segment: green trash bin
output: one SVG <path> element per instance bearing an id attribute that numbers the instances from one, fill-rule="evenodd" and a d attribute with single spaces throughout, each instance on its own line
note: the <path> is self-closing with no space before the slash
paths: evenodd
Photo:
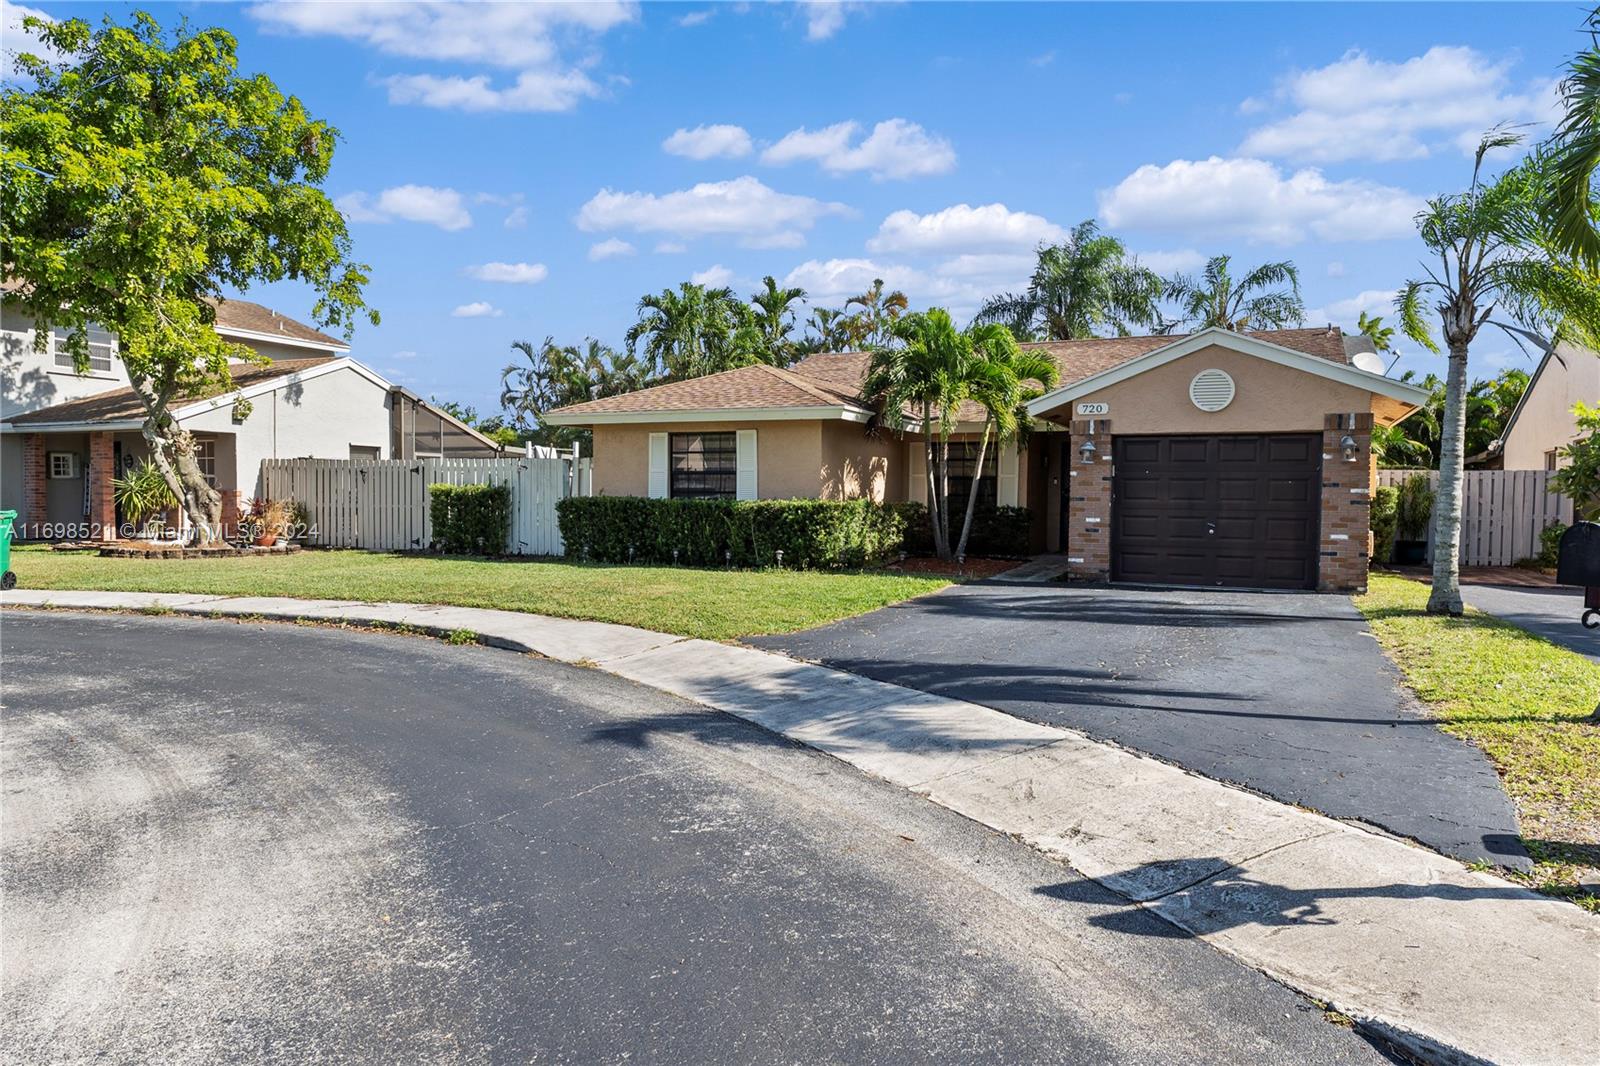
<path id="1" fill-rule="evenodd" d="M 17 511 L 5 510 L 0 512 L 0 572 L 0 589 L 13 589 L 16 585 L 16 578 L 10 567 L 10 552 L 14 523 L 17 516 Z"/>

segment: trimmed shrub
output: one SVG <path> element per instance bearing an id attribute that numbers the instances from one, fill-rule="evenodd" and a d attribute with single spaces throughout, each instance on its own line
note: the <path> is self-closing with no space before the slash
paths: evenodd
<path id="1" fill-rule="evenodd" d="M 868 501 L 677 499 L 596 496 L 565 498 L 557 503 L 558 522 L 568 557 L 613 563 L 669 563 L 705 567 L 723 566 L 756 567 L 775 565 L 777 552 L 782 550 L 784 567 L 805 568 L 859 567 L 873 563 L 900 549 L 906 525 L 898 509 Z"/>
<path id="2" fill-rule="evenodd" d="M 509 538 L 511 515 L 511 490 L 507 484 L 485 484 L 463 485 L 435 484 L 430 486 L 430 514 L 434 550 L 455 554 L 504 555 Z"/>
<path id="3" fill-rule="evenodd" d="M 1370 505 L 1370 528 L 1374 537 L 1372 563 L 1387 564 L 1391 558 L 1396 529 L 1399 491 L 1394 486 L 1379 486 L 1373 492 Z"/>
<path id="4" fill-rule="evenodd" d="M 1558 521 L 1552 521 L 1540 531 L 1540 552 L 1536 558 L 1539 566 L 1552 569 L 1558 565 L 1560 542 L 1561 538 L 1569 527 Z"/>
<path id="5" fill-rule="evenodd" d="M 980 507 L 975 508 L 966 554 L 970 557 L 994 557 L 1005 558 L 1026 557 L 1030 555 L 1032 512 L 1022 507 Z M 932 530 L 925 504 L 911 502 L 892 505 L 902 512 L 906 522 L 905 550 L 914 555 L 929 555 L 933 553 Z M 965 511 L 950 517 L 950 543 L 953 550 L 959 537 Z"/>

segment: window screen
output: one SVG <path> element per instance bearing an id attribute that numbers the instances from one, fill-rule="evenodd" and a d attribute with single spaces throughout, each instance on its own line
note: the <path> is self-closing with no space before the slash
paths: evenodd
<path id="1" fill-rule="evenodd" d="M 978 441 L 951 441 L 948 466 L 950 515 L 963 516 L 976 476 L 978 508 L 994 508 L 997 502 L 996 447 L 992 440 L 985 455 L 981 476 L 977 476 L 977 461 Z"/>
<path id="2" fill-rule="evenodd" d="M 669 435 L 670 495 L 675 498 L 733 498 L 736 493 L 737 442 L 735 432 L 713 433 L 676 433 Z"/>

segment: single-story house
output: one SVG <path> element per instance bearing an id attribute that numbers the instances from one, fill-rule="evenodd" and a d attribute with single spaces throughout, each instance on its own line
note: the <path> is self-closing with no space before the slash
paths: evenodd
<path id="1" fill-rule="evenodd" d="M 1556 470 L 1560 462 L 1559 449 L 1571 443 L 1579 432 L 1573 408 L 1579 402 L 1600 406 L 1600 356 L 1586 349 L 1564 345 L 1546 352 L 1536 368 L 1523 394 L 1509 416 L 1500 436 L 1485 452 L 1468 458 L 1467 464 L 1476 468 L 1515 470 Z"/>
<path id="2" fill-rule="evenodd" d="M 1368 558 L 1368 503 L 1376 466 L 1369 446 L 1372 425 L 1398 422 L 1427 400 L 1427 392 L 1352 363 L 1361 345 L 1332 327 L 1243 333 L 1213 328 L 1191 334 L 1041 342 L 1026 346 L 1048 354 L 1061 368 L 1061 385 L 1028 404 L 1034 424 L 1025 444 L 993 448 L 981 471 L 973 468 L 982 412 L 971 406 L 961 412 L 951 466 L 952 497 L 978 491 L 980 502 L 1031 509 L 1035 549 L 1064 552 L 1073 577 L 1088 580 L 1235 587 L 1350 589 L 1364 587 Z M 811 355 L 791 367 L 751 366 L 561 408 L 544 416 L 550 424 L 592 427 L 594 493 L 659 497 L 815 498 L 925 501 L 926 471 L 921 427 L 895 433 L 860 387 L 871 356 L 858 352 Z"/>
<path id="3" fill-rule="evenodd" d="M 180 425 L 196 434 L 199 464 L 223 496 L 225 525 L 236 523 L 241 507 L 260 492 L 260 461 L 271 458 L 369 459 L 496 456 L 499 445 L 349 356 L 346 343 L 253 302 L 231 299 L 216 303 L 216 332 L 271 358 L 269 364 L 235 363 L 232 389 L 183 397 L 170 410 Z M 145 412 L 118 357 L 115 335 L 91 333 L 89 371 L 78 373 L 59 333 L 37 350 L 33 320 L 0 303 L 0 507 L 17 511 L 17 539 L 113 539 L 119 526 L 110 482 L 149 454 L 140 430 Z"/>

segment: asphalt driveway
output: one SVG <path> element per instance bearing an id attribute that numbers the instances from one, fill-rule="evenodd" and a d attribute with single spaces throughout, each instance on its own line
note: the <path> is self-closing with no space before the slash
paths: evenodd
<path id="1" fill-rule="evenodd" d="M 329 629 L 174 618 L 5 613 L 0 864 L 4 877 L 0 1043 L 14 1062 L 754 1062 L 1377 1063 L 1385 1058 L 1357 1034 L 1327 1023 L 1317 1006 L 1038 854 L 920 798 L 745 723 L 602 673 L 485 648 Z"/>
<path id="2" fill-rule="evenodd" d="M 755 639 L 751 643 L 865 675 L 1002 709 L 1029 719 L 1066 726 L 1336 817 L 1360 820 L 1466 859 L 1526 867 L 1513 807 L 1489 762 L 1476 747 L 1441 733 L 1409 695 L 1347 596 L 1147 590 L 1008 582 L 1004 578 L 962 586 L 802 633 Z"/>
<path id="3" fill-rule="evenodd" d="M 1583 611 L 1583 590 L 1574 587 L 1502 586 L 1463 584 L 1461 590 L 1467 604 L 1505 620 L 1600 663 L 1600 630 L 1587 630 L 1580 624 Z"/>

